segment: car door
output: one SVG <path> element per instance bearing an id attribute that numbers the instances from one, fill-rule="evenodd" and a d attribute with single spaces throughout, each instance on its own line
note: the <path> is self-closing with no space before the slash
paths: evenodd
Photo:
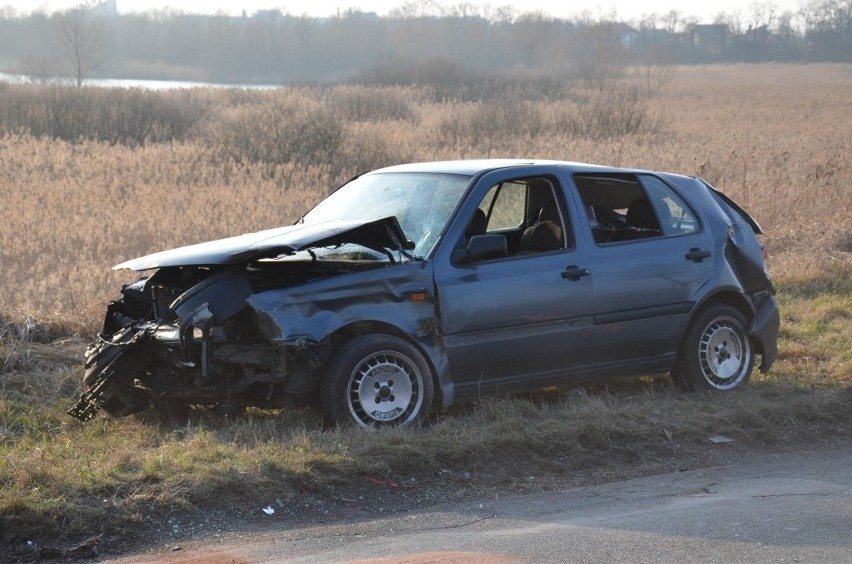
<path id="1" fill-rule="evenodd" d="M 463 396 L 494 388 L 507 390 L 559 380 L 571 366 L 581 365 L 589 361 L 593 325 L 592 284 L 586 270 L 587 254 L 577 245 L 570 212 L 560 183 L 551 175 L 512 177 L 508 171 L 486 174 L 475 187 L 447 236 L 455 243 L 436 255 L 435 274 L 444 342 L 457 394 Z M 475 214 L 487 216 L 485 234 L 506 236 L 508 252 L 501 257 L 461 264 L 447 251 L 463 249 Z M 527 249 L 523 240 L 533 238 L 546 213 L 554 204 L 557 214 L 547 221 L 556 221 L 563 232 L 558 249 Z M 545 201 L 549 190 L 553 202 Z M 540 203 L 542 210 L 535 216 Z"/>
<path id="2" fill-rule="evenodd" d="M 594 235 L 595 225 L 585 233 L 596 247 L 588 261 L 594 293 L 595 324 L 601 329 L 599 336 L 610 351 L 606 360 L 620 361 L 658 356 L 674 357 L 688 314 L 693 309 L 698 290 L 711 278 L 713 242 L 709 229 L 704 229 L 699 217 L 674 190 L 659 177 L 648 174 L 641 174 L 607 186 L 599 185 L 600 190 L 636 190 L 628 197 L 609 195 L 598 200 L 612 199 L 613 205 L 624 205 L 628 200 L 632 200 L 626 209 L 626 230 L 633 229 L 636 236 L 622 236 L 606 241 Z M 631 220 L 642 226 L 630 225 L 630 207 L 643 197 L 647 200 L 645 208 L 648 219 L 644 221 Z M 590 189 L 579 192 L 589 200 L 595 199 Z M 598 216 L 590 212 L 594 224 Z"/>

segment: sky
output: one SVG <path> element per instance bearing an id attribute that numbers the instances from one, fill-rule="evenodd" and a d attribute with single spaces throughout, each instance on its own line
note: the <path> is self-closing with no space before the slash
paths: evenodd
<path id="1" fill-rule="evenodd" d="M 554 17 L 573 18 L 587 11 L 594 19 L 598 16 L 608 16 L 614 12 L 621 21 L 637 21 L 649 13 L 664 14 L 676 9 L 685 16 L 696 16 L 700 22 L 712 22 L 716 13 L 738 11 L 745 22 L 751 14 L 753 5 L 773 5 L 779 14 L 787 10 L 796 11 L 803 0 L 696 0 L 692 2 L 677 0 L 496 0 L 485 2 L 470 0 L 436 0 L 440 5 L 451 6 L 465 2 L 478 5 L 486 4 L 494 8 L 510 4 L 520 12 L 541 11 Z M 244 10 L 250 15 L 260 9 L 280 9 L 283 13 L 321 17 L 331 16 L 350 8 L 385 15 L 392 9 L 406 3 L 407 0 L 117 0 L 119 13 L 138 12 L 166 8 L 191 13 L 214 13 L 218 11 L 237 16 Z M 0 0 L 0 6 L 11 6 L 18 12 L 42 11 L 51 12 L 81 4 L 85 0 Z"/>

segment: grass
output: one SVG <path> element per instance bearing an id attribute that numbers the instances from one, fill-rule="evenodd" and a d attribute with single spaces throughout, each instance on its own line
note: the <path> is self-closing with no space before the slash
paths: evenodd
<path id="1" fill-rule="evenodd" d="M 64 414 L 77 393 L 83 342 L 75 336 L 59 338 L 48 328 L 35 335 L 43 341 L 22 339 L 15 324 L 4 324 L 0 402 L 0 510 L 3 542 L 12 548 L 34 538 L 41 543 L 83 538 L 103 532 L 132 539 L 143 533 L 151 522 L 165 521 L 167 515 L 193 515 L 227 507 L 247 519 L 276 499 L 301 506 L 317 499 L 333 502 L 372 478 L 380 483 L 413 484 L 423 492 L 443 489 L 446 475 L 469 476 L 461 482 L 482 488 L 524 488 L 527 478 L 568 480 L 585 473 L 624 472 L 616 466 L 679 468 L 715 433 L 733 438 L 739 446 L 762 449 L 814 443 L 848 435 L 852 421 L 852 373 L 850 369 L 850 278 L 824 277 L 805 284 L 800 280 L 779 280 L 784 327 L 781 342 L 782 356 L 768 376 L 755 373 L 748 387 L 731 394 L 687 394 L 674 391 L 664 376 L 604 385 L 587 385 L 484 400 L 436 416 L 423 428 L 370 432 L 339 430 L 324 433 L 318 415 L 310 410 L 285 412 L 253 411 L 233 421 L 203 414 L 181 424 L 159 421 L 153 413 L 117 420 L 100 419 L 81 425 Z"/>
<path id="2" fill-rule="evenodd" d="M 662 129 L 595 141 L 562 129 L 577 108 L 575 99 L 531 101 L 513 116 L 477 102 L 434 101 L 412 89 L 389 89 L 384 105 L 370 100 L 370 87 L 288 92 L 285 105 L 341 103 L 352 107 L 334 114 L 341 138 L 331 161 L 265 162 L 234 156 L 211 140 L 224 133 L 212 123 L 198 124 L 197 136 L 173 142 L 126 144 L 80 139 L 70 142 L 19 132 L 0 137 L 0 503 L 0 560 L 12 558 L 27 539 L 44 544 L 76 541 L 101 533 L 133 540 L 174 518 L 223 512 L 250 523 L 260 519 L 259 508 L 275 501 L 301 509 L 356 498 L 369 507 L 371 496 L 391 482 L 420 500 L 445 500 L 461 491 L 517 490 L 550 480 L 555 487 L 583 476 L 614 476 L 640 468 L 677 468 L 699 459 L 710 434 L 728 435 L 742 448 L 781 448 L 849 437 L 852 420 L 852 242 L 850 201 L 852 128 L 844 127 L 852 110 L 852 66 L 741 65 L 676 69 L 672 83 L 647 105 Z M 522 155 L 639 166 L 702 175 L 729 193 L 763 224 L 782 310 L 780 356 L 769 375 L 755 373 L 749 386 L 731 395 L 676 393 L 663 376 L 490 399 L 437 415 L 423 428 L 374 432 L 322 431 L 318 415 L 311 411 L 253 411 L 232 421 L 201 414 L 183 425 L 160 421 L 152 414 L 80 424 L 65 414 L 79 392 L 82 353 L 108 301 L 128 276 L 109 272 L 111 264 L 158 249 L 290 223 L 343 178 L 362 168 L 409 160 Z M 236 94 L 204 93 L 206 116 L 236 118 L 275 108 L 275 101 Z M 476 124 L 489 115 L 502 122 L 503 128 L 479 137 L 457 123 Z M 511 124 L 535 118 L 536 130 Z M 792 71 L 801 77 L 793 85 L 786 79 Z"/>

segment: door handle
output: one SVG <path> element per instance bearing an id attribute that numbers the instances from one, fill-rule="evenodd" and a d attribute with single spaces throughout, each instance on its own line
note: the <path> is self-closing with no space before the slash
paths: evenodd
<path id="1" fill-rule="evenodd" d="M 565 271 L 561 273 L 562 278 L 567 279 L 574 281 L 579 280 L 583 276 L 590 275 L 590 270 L 587 268 L 582 268 L 572 265 L 567 267 Z"/>
<path id="2" fill-rule="evenodd" d="M 686 260 L 692 261 L 698 263 L 711 256 L 710 251 L 702 250 L 697 247 L 692 247 L 689 251 L 685 256 Z"/>

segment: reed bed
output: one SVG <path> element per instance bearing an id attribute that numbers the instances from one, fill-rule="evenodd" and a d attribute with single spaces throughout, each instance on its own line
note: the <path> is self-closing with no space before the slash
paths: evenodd
<path id="1" fill-rule="evenodd" d="M 595 134 L 572 127 L 587 112 L 595 112 L 594 94 L 575 87 L 573 95 L 514 103 L 433 101 L 414 88 L 351 86 L 300 88 L 270 93 L 210 92 L 155 94 L 167 99 L 154 104 L 148 95 L 139 98 L 153 108 L 184 106 L 197 122 L 185 134 L 167 139 L 98 140 L 98 135 L 66 140 L 20 127 L 0 137 L 0 309 L 10 314 L 90 320 L 129 275 L 109 271 L 112 264 L 156 250 L 290 223 L 347 178 L 365 169 L 407 161 L 488 157 L 540 157 L 660 169 L 703 176 L 735 198 L 764 225 L 770 252 L 778 259 L 775 271 L 815 266 L 819 261 L 848 259 L 852 192 L 852 123 L 852 68 L 848 65 L 767 65 L 676 67 L 671 80 L 654 98 L 642 101 L 639 110 L 648 127 L 625 135 Z M 98 104 L 108 104 L 107 94 L 97 93 Z M 130 104 L 135 98 L 124 94 L 119 101 Z"/>

